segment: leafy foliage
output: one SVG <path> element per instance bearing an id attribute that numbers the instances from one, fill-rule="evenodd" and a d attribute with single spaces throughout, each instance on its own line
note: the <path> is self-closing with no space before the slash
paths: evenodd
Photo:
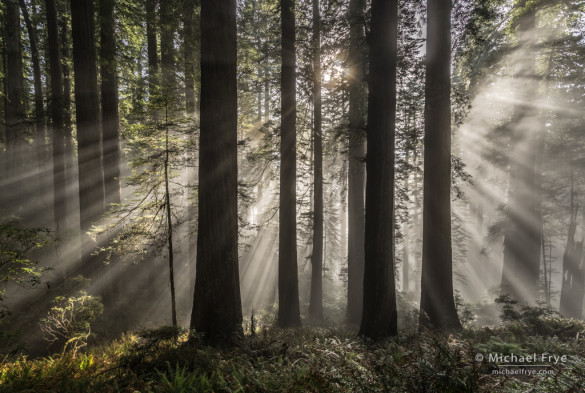
<path id="1" fill-rule="evenodd" d="M 47 268 L 38 267 L 38 262 L 30 258 L 34 251 L 43 247 L 53 240 L 52 234 L 49 230 L 40 228 L 27 228 L 17 221 L 13 220 L 0 224 L 0 302 L 2 301 L 7 284 L 14 284 L 23 287 L 32 287 L 37 286 L 41 283 L 40 278 L 42 272 L 47 270 Z M 0 309 L 0 319 L 6 314 L 6 309 Z"/>
<path id="2" fill-rule="evenodd" d="M 48 342 L 61 344 L 63 348 L 63 352 L 70 350 L 74 355 L 81 348 L 87 346 L 87 341 L 92 334 L 91 329 L 92 324 L 103 312 L 103 305 L 100 298 L 88 295 L 82 290 L 78 296 L 67 297 L 61 296 L 55 298 L 53 306 L 46 317 L 40 320 L 41 328 Z"/>
<path id="3" fill-rule="evenodd" d="M 355 392 L 522 392 L 530 385 L 536 392 L 567 391 L 578 388 L 582 380 L 585 355 L 585 342 L 582 337 L 563 338 L 552 336 L 517 336 L 509 326 L 505 325 L 491 329 L 466 330 L 461 336 L 442 336 L 427 332 L 410 331 L 392 339 L 376 343 L 356 338 L 354 330 L 346 327 L 285 330 L 273 328 L 256 337 L 248 336 L 238 349 L 220 349 L 203 346 L 195 334 L 189 341 L 184 333 L 178 341 L 172 337 L 178 332 L 170 326 L 126 336 L 105 347 L 91 349 L 82 355 L 66 354 L 60 357 L 32 360 L 20 358 L 0 366 L 0 382 L 3 392 L 56 390 L 67 392 L 79 391 L 92 392 L 134 391 L 149 392 Z M 491 351 L 518 354 L 532 351 L 571 355 L 568 362 L 555 366 L 553 374 L 524 377 L 507 377 L 491 374 L 499 365 L 475 359 L 477 354 Z M 565 324 L 574 325 L 575 321 L 563 320 Z"/>

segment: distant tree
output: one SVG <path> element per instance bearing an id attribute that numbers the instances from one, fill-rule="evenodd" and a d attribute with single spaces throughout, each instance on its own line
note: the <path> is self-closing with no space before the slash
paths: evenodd
<path id="1" fill-rule="evenodd" d="M 22 60 L 20 28 L 20 12 L 18 4 L 15 0 L 11 0 L 5 2 L 4 18 L 5 16 L 5 43 L 6 47 L 5 52 L 5 79 L 4 84 L 5 88 L 4 103 L 5 107 L 6 137 L 6 150 L 7 154 L 6 173 L 13 176 L 16 174 L 19 160 L 17 148 L 19 142 L 22 138 L 22 130 L 25 110 L 23 102 L 24 98 L 23 65 Z"/>
<path id="2" fill-rule="evenodd" d="M 280 155 L 280 187 L 279 222 L 279 253 L 278 294 L 279 300 L 278 325 L 282 327 L 301 326 L 298 285 L 296 226 L 296 77 L 295 70 L 296 66 L 295 43 L 295 8 L 294 0 L 280 0 L 281 22 L 281 47 L 282 53 L 281 76 L 281 132 Z"/>
<path id="3" fill-rule="evenodd" d="M 523 104 L 515 106 L 513 115 L 506 127 L 510 130 L 510 177 L 506 212 L 509 223 L 509 228 L 504 235 L 504 257 L 501 286 L 501 290 L 523 304 L 535 305 L 538 298 L 538 290 L 541 254 L 542 224 L 540 176 L 537 172 L 541 155 L 539 134 L 545 130 L 542 124 L 534 123 L 533 119 L 538 119 L 538 109 L 533 100 L 537 92 L 536 83 L 526 83 L 536 77 L 536 55 L 535 50 L 536 40 L 534 32 L 536 25 L 536 9 L 525 0 L 519 0 L 516 6 L 520 15 L 517 20 L 516 33 L 518 44 L 516 48 L 515 77 L 522 82 L 519 99 Z"/>
<path id="4" fill-rule="evenodd" d="M 350 40 L 349 51 L 349 137 L 348 180 L 348 283 L 347 316 L 349 322 L 358 324 L 361 320 L 363 297 L 364 250 L 365 212 L 364 208 L 365 186 L 365 139 L 366 89 L 364 71 L 366 58 L 365 47 L 366 40 L 365 35 L 364 16 L 365 0 L 350 0 L 349 5 Z"/>
<path id="5" fill-rule="evenodd" d="M 66 179 L 65 172 L 66 168 L 65 153 L 65 146 L 66 142 L 64 129 L 65 125 L 65 117 L 63 79 L 59 38 L 57 14 L 56 0 L 45 0 L 46 9 L 48 37 L 51 89 L 51 97 L 50 104 L 51 122 L 53 133 L 53 178 L 54 200 L 54 217 L 56 230 L 58 234 L 63 229 L 63 221 L 66 215 Z"/>
<path id="6" fill-rule="evenodd" d="M 93 0 L 70 0 L 73 44 L 76 119 L 77 131 L 80 214 L 80 226 L 82 233 L 88 231 L 93 223 L 104 211 L 105 207 L 103 170 L 100 145 L 100 134 L 99 103 L 97 83 L 97 76 L 96 55 L 94 37 L 95 33 Z M 90 238 L 84 235 L 86 245 L 91 245 Z"/>
<path id="7" fill-rule="evenodd" d="M 314 201 L 313 224 L 313 247 L 311 257 L 312 272 L 311 281 L 311 288 L 309 312 L 309 316 L 315 320 L 323 320 L 323 287 L 322 283 L 323 275 L 323 147 L 322 124 L 321 81 L 321 56 L 320 21 L 319 0 L 313 0 L 312 6 L 313 16 L 313 34 L 312 38 L 313 42 L 313 95 L 314 117 L 313 121 L 314 165 Z"/>
<path id="8" fill-rule="evenodd" d="M 240 293 L 238 255 L 237 170 L 237 81 L 236 77 L 237 59 L 236 0 L 201 0 L 201 69 L 200 138 L 198 203 L 199 211 L 196 274 L 193 308 L 190 327 L 201 333 L 211 342 L 230 342 L 242 335 L 242 313 Z"/>
<path id="9" fill-rule="evenodd" d="M 421 285 L 421 323 L 429 322 L 432 327 L 448 331 L 461 329 L 454 301 L 452 268 L 451 225 L 451 112 L 450 93 L 451 79 L 450 75 L 451 31 L 451 0 L 429 0 L 427 10 L 427 33 L 425 100 L 424 170 L 423 193 L 423 255 Z"/>
<path id="10" fill-rule="evenodd" d="M 120 193 L 120 165 L 118 95 L 118 89 L 116 63 L 114 4 L 115 0 L 100 0 L 99 6 L 100 34 L 100 57 L 101 89 L 102 141 L 104 173 L 105 199 L 106 203 L 119 203 L 121 198 Z"/>
<path id="11" fill-rule="evenodd" d="M 578 207 L 572 201 L 571 206 L 571 214 L 568 231 L 568 236 L 563 259 L 561 282 L 561 287 L 559 311 L 561 315 L 567 318 L 572 318 L 581 319 L 583 315 L 583 304 L 585 293 L 585 267 L 583 263 L 584 250 L 583 241 L 575 241 L 575 234 L 577 226 L 577 221 Z M 571 184 L 571 199 L 574 200 L 574 186 Z M 571 173 L 571 180 L 573 183 L 573 173 Z"/>
<path id="12" fill-rule="evenodd" d="M 396 82 L 398 15 L 398 1 L 372 0 L 371 33 L 369 40 L 369 87 L 367 133 L 368 150 L 366 164 L 367 177 L 366 186 L 364 289 L 363 298 L 363 312 L 359 334 L 370 338 L 382 338 L 397 334 L 397 317 L 394 270 L 394 165 L 396 106 Z"/>

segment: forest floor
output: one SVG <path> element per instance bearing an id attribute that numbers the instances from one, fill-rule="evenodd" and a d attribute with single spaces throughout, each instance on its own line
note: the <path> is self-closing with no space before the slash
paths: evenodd
<path id="1" fill-rule="evenodd" d="M 268 326 L 259 328 L 253 336 L 249 330 L 240 347 L 219 349 L 206 346 L 197 338 L 187 341 L 185 333 L 177 341 L 173 337 L 175 330 L 167 327 L 127 335 L 107 345 L 88 347 L 78 351 L 34 359 L 23 356 L 5 357 L 0 368 L 0 392 L 417 392 L 585 392 L 585 323 L 580 321 L 538 316 L 532 319 L 522 319 L 491 328 L 469 328 L 458 334 L 446 336 L 434 333 L 404 330 L 396 337 L 378 343 L 356 337 L 356 327 L 348 326 L 335 328 L 313 327 L 294 329 L 280 329 Z"/>

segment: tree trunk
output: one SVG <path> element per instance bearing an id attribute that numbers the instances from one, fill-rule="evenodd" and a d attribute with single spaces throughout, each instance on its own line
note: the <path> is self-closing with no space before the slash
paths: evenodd
<path id="1" fill-rule="evenodd" d="M 61 60 L 57 17 L 56 0 L 46 0 L 47 29 L 48 33 L 49 56 L 51 85 L 51 119 L 53 131 L 53 177 L 54 199 L 54 216 L 56 231 L 58 233 L 64 229 L 63 221 L 67 215 L 66 206 L 66 189 L 65 166 L 65 144 L 64 121 L 65 116 L 63 91 L 63 78 L 61 66 Z"/>
<path id="2" fill-rule="evenodd" d="M 269 72 L 267 68 L 265 68 L 264 71 L 264 121 L 265 123 L 269 122 L 270 118 L 270 99 Z"/>
<path id="3" fill-rule="evenodd" d="M 33 71 L 34 101 L 34 115 L 36 131 L 35 140 L 36 150 L 39 169 L 43 171 L 43 162 L 46 157 L 46 127 L 44 121 L 44 115 L 43 94 L 39 54 L 37 37 L 35 27 L 32 25 L 28 11 L 24 0 L 19 0 L 26 27 L 29 37 L 31 60 Z M 43 182 L 42 178 L 38 181 Z"/>
<path id="4" fill-rule="evenodd" d="M 118 97 L 116 59 L 115 40 L 114 0 L 100 0 L 100 53 L 101 87 L 102 121 L 102 126 L 104 173 L 104 179 L 106 203 L 119 203 L 121 199 L 120 180 L 120 153 L 119 144 L 120 140 L 119 131 Z"/>
<path id="5" fill-rule="evenodd" d="M 397 334 L 397 317 L 394 268 L 394 159 L 396 104 L 396 82 L 398 15 L 398 1 L 372 0 L 372 13 L 371 36 L 369 40 L 370 61 L 369 70 L 369 88 L 367 134 L 368 153 L 366 163 L 367 179 L 366 188 L 365 237 L 365 255 L 363 297 L 363 312 L 359 334 L 371 338 L 383 338 Z"/>
<path id="6" fill-rule="evenodd" d="M 242 335 L 242 315 L 239 280 L 238 251 L 237 172 L 237 90 L 236 67 L 237 61 L 236 0 L 201 0 L 201 74 L 199 184 L 199 224 L 198 228 L 196 277 L 191 327 L 202 333 L 212 342 L 229 342 Z"/>
<path id="7" fill-rule="evenodd" d="M 183 0 L 183 20 L 184 26 L 183 30 L 185 79 L 185 92 L 186 112 L 190 114 L 195 113 L 195 102 L 194 79 L 194 57 L 195 53 L 194 34 L 194 24 L 193 17 L 195 4 L 195 0 Z"/>
<path id="8" fill-rule="evenodd" d="M 322 280 L 323 270 L 323 152 L 322 129 L 321 76 L 320 22 L 319 0 L 313 0 L 312 8 L 313 16 L 313 95 L 314 117 L 313 131 L 314 145 L 314 203 L 313 226 L 313 247 L 311 257 L 311 264 L 312 268 L 309 316 L 313 319 L 319 321 L 323 320 Z"/>
<path id="9" fill-rule="evenodd" d="M 423 248 L 421 282 L 421 324 L 426 324 L 426 317 L 432 327 L 446 331 L 457 330 L 461 328 L 454 302 L 452 272 L 451 221 L 450 191 L 451 179 L 451 125 L 450 82 L 451 24 L 450 20 L 451 8 L 451 0 L 429 0 L 427 12 L 427 56 L 425 92 L 425 119 L 423 201 Z"/>
<path id="10" fill-rule="evenodd" d="M 511 132 L 510 173 L 510 182 L 508 200 L 506 211 L 510 224 L 504 238 L 504 259 L 501 286 L 502 291 L 509 294 L 522 304 L 535 305 L 539 294 L 538 290 L 539 278 L 542 216 L 540 206 L 541 191 L 539 185 L 537 170 L 539 143 L 539 132 L 534 132 L 534 123 L 529 120 L 538 117 L 538 110 L 533 103 L 536 90 L 534 79 L 536 72 L 536 61 L 533 47 L 535 43 L 534 33 L 536 10 L 529 10 L 519 18 L 517 33 L 519 50 L 516 63 L 516 79 L 522 84 L 520 101 L 524 103 L 514 107 L 514 113 L 508 126 Z M 519 2 L 521 8 L 526 6 L 526 0 Z"/>
<path id="11" fill-rule="evenodd" d="M 570 170 L 570 197 L 571 201 L 570 206 L 570 219 L 568 233 L 567 243 L 563 257 L 563 262 L 561 280 L 561 288 L 559 312 L 563 317 L 581 319 L 582 317 L 583 303 L 585 292 L 585 266 L 583 262 L 583 253 L 584 255 L 583 241 L 575 241 L 575 235 L 577 224 L 577 217 L 579 208 L 574 204 L 574 184 L 573 159 L 571 153 L 569 162 Z"/>
<path id="12" fill-rule="evenodd" d="M 294 0 L 280 0 L 282 29 L 281 100 L 280 189 L 279 228 L 279 262 L 278 283 L 279 295 L 278 326 L 283 327 L 301 326 L 298 286 L 296 227 L 296 80 L 295 27 Z"/>
<path id="13" fill-rule="evenodd" d="M 167 239 L 169 263 L 169 277 L 171 301 L 171 314 L 172 326 L 177 327 L 176 299 L 175 292 L 174 267 L 173 229 L 172 211 L 169 182 L 169 158 L 170 154 L 169 147 L 169 137 L 168 110 L 165 117 L 165 151 L 164 170 L 166 215 L 167 221 Z"/>
<path id="14" fill-rule="evenodd" d="M 82 233 L 86 233 L 90 228 L 93 222 L 101 216 L 105 209 L 103 170 L 101 155 L 101 141 L 99 117 L 99 100 L 98 95 L 96 58 L 94 38 L 95 34 L 93 0 L 70 0 L 72 25 L 75 97 L 78 153 L 79 198 L 80 202 L 80 225 Z M 89 236 L 84 236 L 85 247 L 94 245 Z"/>
<path id="15" fill-rule="evenodd" d="M 70 51 L 70 42 L 68 26 L 68 19 L 65 15 L 67 12 L 58 7 L 68 8 L 68 2 L 61 3 L 57 2 L 57 8 L 61 50 L 61 65 L 63 80 L 63 97 L 64 127 L 63 129 L 65 141 L 65 172 L 66 184 L 71 185 L 76 183 L 75 177 L 74 146 L 72 129 L 71 96 L 71 82 L 69 62 L 71 58 Z M 66 206 L 68 210 L 67 214 L 63 221 L 65 227 L 71 226 L 70 212 L 72 212 L 73 206 L 73 201 L 76 200 L 77 196 L 73 187 L 66 191 L 66 199 L 72 202 Z"/>
<path id="16" fill-rule="evenodd" d="M 359 323 L 361 319 L 363 302 L 364 252 L 365 213 L 364 207 L 365 189 L 365 166 L 364 162 L 366 150 L 365 145 L 365 104 L 366 100 L 364 75 L 365 59 L 365 35 L 364 16 L 365 0 L 350 0 L 349 11 L 350 32 L 349 67 L 349 146 L 348 169 L 348 281 L 347 320 L 351 323 Z"/>
<path id="17" fill-rule="evenodd" d="M 23 68 L 20 31 L 20 14 L 18 5 L 12 1 L 6 1 L 4 15 L 6 19 L 5 24 L 5 91 L 4 102 L 5 106 L 6 136 L 6 148 L 7 154 L 6 171 L 9 179 L 17 174 L 20 160 L 19 156 L 18 147 L 19 143 L 22 138 L 21 131 L 24 119 L 24 108 L 23 101 L 24 97 Z"/>
<path id="18" fill-rule="evenodd" d="M 148 87 L 149 95 L 151 99 L 156 95 L 158 83 L 158 53 L 157 49 L 156 20 L 156 0 L 146 0 L 146 20 L 147 42 L 148 66 Z"/>
<path id="19" fill-rule="evenodd" d="M 403 225 L 402 249 L 403 253 L 402 260 L 402 290 L 407 297 L 408 293 L 410 281 L 409 269 L 410 271 L 409 260 L 409 222 L 405 222 Z M 409 196 L 409 185 L 410 175 L 408 172 L 405 177 L 405 181 L 404 190 L 406 195 Z M 405 160 L 408 167 L 409 161 L 409 150 L 405 150 Z"/>

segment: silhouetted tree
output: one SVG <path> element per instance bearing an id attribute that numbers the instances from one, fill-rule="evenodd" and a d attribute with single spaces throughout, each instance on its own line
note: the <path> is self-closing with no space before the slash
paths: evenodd
<path id="1" fill-rule="evenodd" d="M 432 327 L 449 331 L 461 328 L 454 302 L 452 272 L 451 219 L 451 117 L 450 91 L 451 79 L 450 75 L 451 31 L 451 0 L 429 0 L 427 8 L 427 36 L 425 98 L 424 174 L 423 189 L 423 246 L 421 288 L 421 322 L 429 322 Z"/>
<path id="2" fill-rule="evenodd" d="M 48 38 L 51 88 L 51 99 L 50 104 L 51 122 L 53 134 L 53 177 L 54 199 L 54 215 L 55 225 L 57 232 L 63 229 L 63 221 L 66 215 L 65 143 L 66 143 L 64 129 L 65 117 L 63 81 L 57 15 L 56 0 L 45 0 L 46 10 Z"/>
<path id="3" fill-rule="evenodd" d="M 61 49 L 61 66 L 63 74 L 63 96 L 65 147 L 65 153 L 66 177 L 68 180 L 73 178 L 74 158 L 74 154 L 71 111 L 71 81 L 69 61 L 71 57 L 70 50 L 70 37 L 69 33 L 68 18 L 63 13 L 58 14 L 59 22 L 59 29 Z M 66 8 L 69 2 L 65 2 L 61 5 Z M 59 8 L 59 3 L 56 4 Z"/>
<path id="4" fill-rule="evenodd" d="M 24 96 L 23 71 L 20 30 L 20 13 L 18 3 L 14 0 L 10 0 L 5 2 L 5 43 L 6 47 L 5 52 L 5 93 L 4 100 L 6 129 L 5 127 L 6 139 L 6 150 L 7 154 L 6 173 L 10 176 L 15 176 L 17 169 L 19 160 L 17 148 L 19 142 L 22 138 L 22 130 L 24 118 L 24 106 L 23 102 Z"/>
<path id="5" fill-rule="evenodd" d="M 31 21 L 27 7 L 24 0 L 20 0 L 20 6 L 29 38 L 30 52 L 30 59 L 32 64 L 34 93 L 34 121 L 36 129 L 35 141 L 37 153 L 37 159 L 41 167 L 45 157 L 46 149 L 45 143 L 46 135 L 46 126 L 44 120 L 44 109 L 43 90 L 38 43 L 36 28 Z"/>
<path id="6" fill-rule="evenodd" d="M 196 276 L 191 327 L 205 334 L 210 341 L 229 341 L 242 334 L 242 315 L 239 280 L 238 251 L 237 176 L 237 91 L 236 68 L 237 61 L 236 26 L 236 0 L 201 0 L 201 74 L 199 184 L 198 192 L 199 222 L 198 227 Z"/>
<path id="7" fill-rule="evenodd" d="M 323 149 L 322 126 L 321 80 L 321 56 L 320 21 L 319 0 L 313 0 L 312 4 L 313 22 L 312 30 L 313 60 L 313 95 L 314 117 L 313 121 L 314 155 L 314 201 L 313 224 L 313 246 L 311 258 L 312 271 L 311 280 L 311 288 L 309 312 L 309 316 L 316 320 L 323 320 L 322 280 L 323 270 Z"/>
<path id="8" fill-rule="evenodd" d="M 80 227 L 82 232 L 89 230 L 91 225 L 104 211 L 105 206 L 103 170 L 100 145 L 100 134 L 99 103 L 97 83 L 97 76 L 96 55 L 94 38 L 95 32 L 93 0 L 70 0 L 73 44 L 74 80 L 78 152 L 79 195 L 80 205 Z M 90 241 L 86 235 L 85 240 Z"/>
<path id="9" fill-rule="evenodd" d="M 363 297 L 364 252 L 365 212 L 364 208 L 365 186 L 365 122 L 366 102 L 364 73 L 365 61 L 365 43 L 364 16 L 365 0 L 350 0 L 349 7 L 350 38 L 349 53 L 349 148 L 348 171 L 348 286 L 347 315 L 348 321 L 356 324 L 360 322 L 362 313 Z"/>
<path id="10" fill-rule="evenodd" d="M 367 135 L 368 150 L 366 164 L 367 178 L 366 187 L 365 234 L 365 252 L 363 306 L 362 319 L 359 334 L 370 338 L 382 338 L 397 334 L 397 317 L 394 268 L 394 164 L 396 105 L 396 88 L 398 1 L 372 0 L 371 35 L 369 39 L 369 85 Z"/>
<path id="11" fill-rule="evenodd" d="M 99 18 L 100 22 L 100 63 L 101 79 L 102 131 L 105 193 L 106 203 L 120 203 L 120 165 L 118 96 L 116 62 L 114 6 L 114 0 L 100 0 Z"/>
<path id="12" fill-rule="evenodd" d="M 279 261 L 278 284 L 279 300 L 278 325 L 282 327 L 301 326 L 298 287 L 296 223 L 296 82 L 295 27 L 294 0 L 280 0 L 281 22 L 282 26 L 281 47 L 282 53 L 281 76 L 281 132 L 280 155 L 280 187 L 279 222 Z"/>

